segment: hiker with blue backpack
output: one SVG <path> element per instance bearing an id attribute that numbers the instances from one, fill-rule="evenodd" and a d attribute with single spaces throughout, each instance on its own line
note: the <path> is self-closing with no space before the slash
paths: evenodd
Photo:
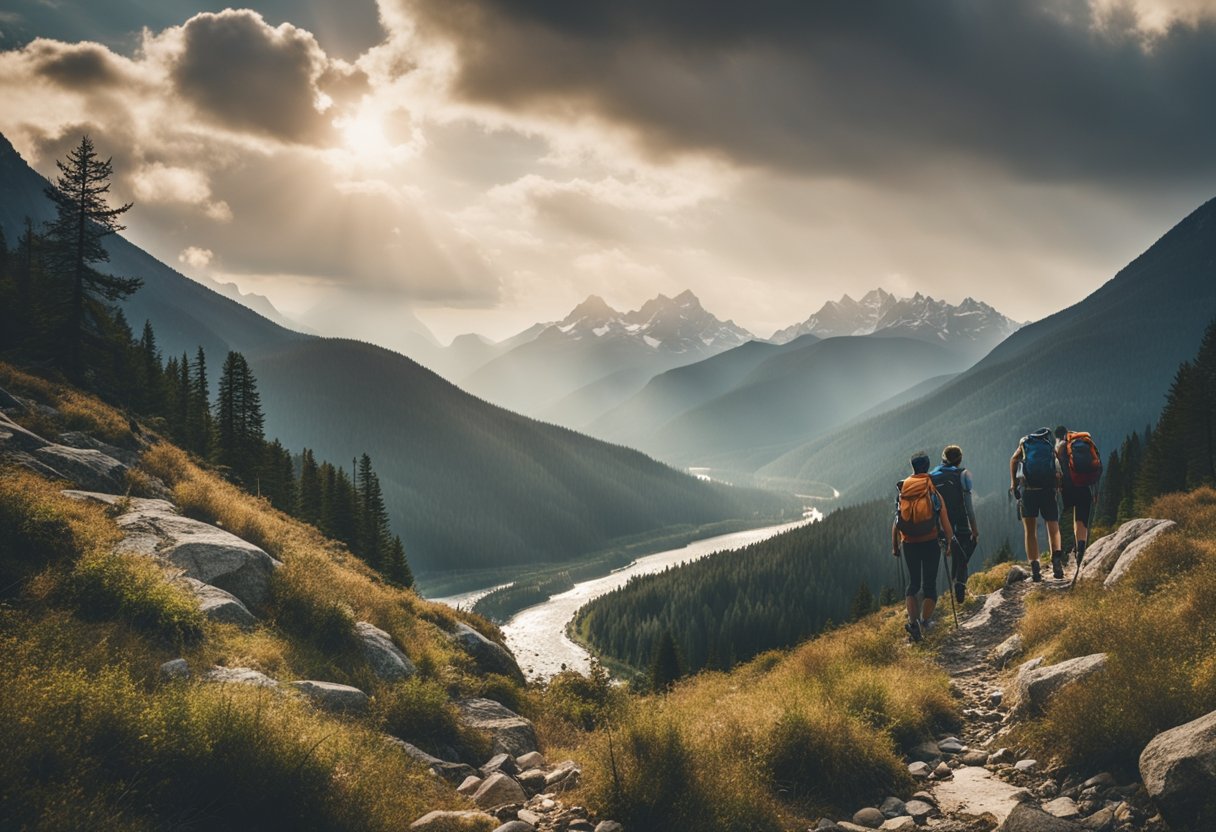
<path id="1" fill-rule="evenodd" d="M 1031 565 L 1033 582 L 1041 582 L 1042 578 L 1038 547 L 1037 518 L 1042 517 L 1047 527 L 1053 563 L 1063 555 L 1059 523 L 1059 508 L 1057 502 L 1057 493 L 1062 476 L 1052 430 L 1044 427 L 1022 438 L 1010 461 L 1010 491 L 1018 500 L 1020 516 L 1023 522 L 1026 554 Z"/>
<path id="2" fill-rule="evenodd" d="M 947 508 L 929 473 L 930 457 L 923 451 L 919 451 L 909 460 L 914 473 L 897 484 L 899 494 L 892 534 L 893 557 L 898 558 L 902 555 L 909 571 L 909 583 L 906 590 L 908 621 L 905 628 L 913 642 L 919 641 L 929 626 L 936 603 L 939 537 L 949 541 L 954 535 Z M 923 594 L 923 601 L 918 603 L 918 596 Z"/>
<path id="3" fill-rule="evenodd" d="M 973 482 L 971 472 L 962 466 L 963 452 L 959 445 L 948 445 L 942 452 L 941 463 L 929 472 L 932 482 L 943 501 L 948 515 L 952 520 L 954 537 L 952 544 L 952 569 L 953 589 L 956 601 L 960 604 L 965 600 L 968 564 L 978 545 L 979 531 L 973 504 Z"/>
<path id="4" fill-rule="evenodd" d="M 1084 558 L 1094 497 L 1102 472 L 1101 455 L 1090 433 L 1069 431 L 1064 425 L 1055 428 L 1056 453 L 1062 473 L 1061 497 L 1064 512 L 1072 510 L 1076 545 L 1075 552 L 1077 575 Z M 1056 578 L 1063 579 L 1067 558 L 1063 555 L 1058 561 L 1053 558 L 1053 573 Z"/>

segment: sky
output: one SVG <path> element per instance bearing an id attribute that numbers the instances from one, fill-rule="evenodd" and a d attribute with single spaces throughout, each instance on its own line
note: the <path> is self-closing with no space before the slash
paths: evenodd
<path id="1" fill-rule="evenodd" d="M 559 319 L 590 293 L 628 310 L 656 294 L 693 290 L 709 310 L 762 336 L 806 318 L 825 301 L 880 286 L 901 295 L 920 291 L 955 302 L 972 295 L 1020 321 L 1040 318 L 1083 298 L 1216 191 L 1216 0 L 855 0 L 851 2 L 675 0 L 261 0 L 240 8 L 180 0 L 5 0 L 0 7 L 0 131 L 43 174 L 87 131 L 115 166 L 114 198 L 133 201 L 126 236 L 189 276 L 214 278 L 266 296 L 286 315 L 321 333 L 354 335 L 393 347 L 423 324 L 444 343 L 463 331 L 503 338 L 537 321 Z"/>

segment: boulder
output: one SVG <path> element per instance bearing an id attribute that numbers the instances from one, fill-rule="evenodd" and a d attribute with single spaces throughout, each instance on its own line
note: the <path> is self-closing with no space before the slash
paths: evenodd
<path id="1" fill-rule="evenodd" d="M 139 460 L 139 452 L 137 451 L 120 448 L 102 441 L 89 434 L 77 431 L 59 434 L 59 443 L 68 447 L 84 450 L 95 450 L 105 455 L 113 458 L 130 467 L 136 465 Z"/>
<path id="2" fill-rule="evenodd" d="M 531 768 L 520 773 L 515 777 L 528 794 L 536 794 L 544 790 L 547 784 L 546 781 L 547 774 L 543 769 L 537 768 Z"/>
<path id="3" fill-rule="evenodd" d="M 871 829 L 876 829 L 882 826 L 886 819 L 880 810 L 871 807 L 867 807 L 857 811 L 853 816 L 852 821 L 854 824 Z"/>
<path id="4" fill-rule="evenodd" d="M 1036 769 L 1038 765 L 1038 760 L 1027 758 L 1016 762 L 1013 767 L 1017 772 L 1027 773 Z"/>
<path id="5" fill-rule="evenodd" d="M 1014 682 L 1017 695 L 1017 708 L 1020 713 L 1032 715 L 1040 712 L 1054 693 L 1067 685 L 1080 681 L 1104 670 L 1107 662 L 1107 653 L 1099 653 L 1071 659 L 1047 666 L 1030 662 L 1020 668 Z"/>
<path id="6" fill-rule="evenodd" d="M 1171 828 L 1179 832 L 1209 828 L 1216 815 L 1216 710 L 1205 716 L 1158 734 L 1146 746 L 1139 759 L 1139 770 L 1146 790 Z"/>
<path id="7" fill-rule="evenodd" d="M 1075 801 L 1067 796 L 1062 796 L 1043 804 L 1042 808 L 1046 812 L 1058 818 L 1070 819 L 1079 817 L 1081 814 Z"/>
<path id="8" fill-rule="evenodd" d="M 534 751 L 517 757 L 515 761 L 516 765 L 519 770 L 525 770 L 535 768 L 542 768 L 546 766 L 546 761 L 544 756 L 539 752 Z"/>
<path id="9" fill-rule="evenodd" d="M 880 810 L 887 819 L 895 818 L 906 814 L 905 807 L 905 802 L 897 797 L 892 796 L 885 799 L 879 807 L 879 812 Z"/>
<path id="10" fill-rule="evenodd" d="M 953 771 L 947 763 L 943 761 L 937 765 L 933 772 L 933 777 L 940 780 L 949 778 L 953 776 Z"/>
<path id="11" fill-rule="evenodd" d="M 1005 588 L 1008 588 L 1019 582 L 1027 580 L 1031 575 L 1025 569 L 1017 565 L 1013 565 L 1007 573 L 1004 584 Z"/>
<path id="12" fill-rule="evenodd" d="M 1020 634 L 1015 633 L 992 650 L 991 656 L 992 664 L 999 669 L 1003 669 L 1009 661 L 1021 654 L 1024 648 L 1023 638 Z"/>
<path id="13" fill-rule="evenodd" d="M 960 625 L 960 629 L 973 630 L 989 625 L 993 615 L 1009 599 L 1004 589 L 993 592 L 987 596 L 981 609 Z"/>
<path id="14" fill-rule="evenodd" d="M 179 577 L 175 582 L 187 589 L 197 600 L 200 611 L 211 620 L 223 623 L 233 624 L 243 629 L 252 629 L 256 624 L 256 618 L 237 597 L 219 588 L 189 577 Z"/>
<path id="15" fill-rule="evenodd" d="M 962 742 L 955 737 L 948 737 L 938 742 L 938 746 L 943 754 L 952 756 L 963 753 L 966 749 Z"/>
<path id="16" fill-rule="evenodd" d="M 280 685 L 277 681 L 256 670 L 245 667 L 233 667 L 215 666 L 202 675 L 202 680 L 206 682 L 225 684 L 239 684 L 277 689 Z"/>
<path id="17" fill-rule="evenodd" d="M 911 776 L 916 779 L 926 779 L 932 774 L 932 769 L 927 763 L 918 761 L 908 765 L 908 771 Z"/>
<path id="18" fill-rule="evenodd" d="M 906 813 L 918 824 L 923 824 L 932 815 L 937 811 L 936 807 L 929 803 L 915 799 L 910 801 L 906 805 Z"/>
<path id="19" fill-rule="evenodd" d="M 1173 525 L 1172 521 L 1144 518 L 1138 518 L 1122 524 L 1116 531 L 1093 542 L 1088 546 L 1078 580 L 1093 579 L 1106 576 L 1112 569 L 1127 547 L 1144 535 L 1165 522 Z"/>
<path id="20" fill-rule="evenodd" d="M 124 492 L 127 466 L 118 460 L 94 449 L 79 449 L 57 444 L 48 444 L 33 451 L 34 457 L 61 474 L 63 478 L 86 490 L 118 492 Z"/>
<path id="21" fill-rule="evenodd" d="M 545 782 L 546 788 L 551 788 L 559 785 L 566 788 L 575 786 L 581 775 L 581 768 L 572 760 L 566 760 L 556 766 L 553 770 L 546 774 Z"/>
<path id="22" fill-rule="evenodd" d="M 1089 816 L 1080 820 L 1079 823 L 1081 827 L 1092 832 L 1107 832 L 1115 826 L 1115 808 L 1112 806 L 1106 806 Z"/>
<path id="23" fill-rule="evenodd" d="M 473 801 L 478 807 L 489 808 L 507 804 L 526 802 L 527 796 L 520 784 L 508 775 L 501 772 L 496 772 L 485 779 L 471 797 Z"/>
<path id="24" fill-rule="evenodd" d="M 490 732 L 492 739 L 492 747 L 495 752 L 518 756 L 538 750 L 538 742 L 534 726 L 530 721 L 495 701 L 483 698 L 464 698 L 456 701 L 461 721 L 469 727 Z"/>
<path id="25" fill-rule="evenodd" d="M 1127 545 L 1112 567 L 1103 584 L 1105 589 L 1110 589 L 1124 577 L 1141 554 L 1145 551 L 1161 536 L 1176 527 L 1176 522 L 1169 520 L 1161 520 L 1154 526 L 1148 529 Z"/>
<path id="26" fill-rule="evenodd" d="M 24 412 L 25 406 L 21 401 L 0 387 L 0 411 L 5 411 Z"/>
<path id="27" fill-rule="evenodd" d="M 31 452 L 51 444 L 47 440 L 19 425 L 5 414 L 0 411 L 0 450 L 7 452 Z"/>
<path id="28" fill-rule="evenodd" d="M 909 759 L 922 762 L 933 762 L 937 760 L 941 757 L 941 751 L 937 742 L 930 740 L 921 743 L 912 748 L 908 755 Z"/>
<path id="29" fill-rule="evenodd" d="M 451 635 L 454 642 L 473 659 L 481 673 L 494 673 L 509 677 L 522 684 L 526 681 L 514 657 L 507 649 L 488 638 L 470 626 L 459 621 Z"/>
<path id="30" fill-rule="evenodd" d="M 384 739 L 392 745 L 398 748 L 414 761 L 423 765 L 437 775 L 454 784 L 463 784 L 471 777 L 477 776 L 477 772 L 470 766 L 462 763 L 446 761 L 428 753 L 417 747 L 398 738 L 385 735 Z"/>
<path id="31" fill-rule="evenodd" d="M 329 711 L 362 714 L 367 713 L 369 706 L 369 696 L 363 691 L 354 687 L 332 682 L 309 680 L 298 680 L 290 683 L 292 687 L 304 695 L 316 706 Z"/>
<path id="32" fill-rule="evenodd" d="M 1045 812 L 1037 806 L 1029 802 L 1023 802 L 1016 805 L 998 829 L 998 832 L 1078 832 L 1083 828 L 1073 821 L 1055 817 Z"/>
<path id="33" fill-rule="evenodd" d="M 535 832 L 535 826 L 520 820 L 513 820 L 502 824 L 494 829 L 493 832 Z"/>
<path id="34" fill-rule="evenodd" d="M 471 832 L 489 832 L 499 824 L 493 816 L 478 811 L 432 811 L 410 824 L 409 829 L 433 832 L 452 832 L 456 830 Z"/>
<path id="35" fill-rule="evenodd" d="M 981 750 L 971 750 L 962 755 L 961 761 L 964 766 L 983 767 L 989 762 L 989 753 Z"/>
<path id="36" fill-rule="evenodd" d="M 917 828 L 917 824 L 910 816 L 904 816 L 887 819 L 879 828 L 885 832 L 911 832 Z"/>
<path id="37" fill-rule="evenodd" d="M 397 647 L 388 633 L 367 622 L 357 622 L 355 628 L 363 653 L 371 668 L 377 677 L 385 681 L 397 681 L 410 678 L 417 673 L 416 667 L 406 654 Z"/>
<path id="38" fill-rule="evenodd" d="M 189 679 L 190 671 L 187 663 L 184 658 L 178 658 L 163 663 L 159 668 L 159 678 L 164 682 Z"/>
<path id="39" fill-rule="evenodd" d="M 480 786 L 484 779 L 475 775 L 470 775 L 463 780 L 456 790 L 460 794 L 467 796 L 471 796 Z"/>
<path id="40" fill-rule="evenodd" d="M 507 774 L 512 775 L 516 774 L 519 770 L 513 757 L 506 753 L 498 753 L 481 766 L 480 770 L 484 777 L 497 771 L 501 771 Z"/>
<path id="41" fill-rule="evenodd" d="M 596 825 L 595 832 L 624 832 L 624 827 L 618 822 L 610 820 L 605 820 Z"/>

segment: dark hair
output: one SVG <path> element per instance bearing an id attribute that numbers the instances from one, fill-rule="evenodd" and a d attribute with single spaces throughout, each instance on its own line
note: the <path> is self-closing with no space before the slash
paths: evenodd
<path id="1" fill-rule="evenodd" d="M 928 472 L 930 465 L 930 459 L 927 453 L 922 450 L 914 453 L 910 459 L 910 464 L 915 474 L 923 474 Z"/>
<path id="2" fill-rule="evenodd" d="M 956 445 L 947 445 L 942 452 L 942 461 L 953 466 L 957 466 L 961 463 L 963 454 L 960 446 Z"/>
<path id="3" fill-rule="evenodd" d="M 1064 425 L 1060 425 L 1055 428 L 1054 433 L 1055 437 L 1061 440 L 1065 438 L 1067 434 L 1067 429 Z"/>

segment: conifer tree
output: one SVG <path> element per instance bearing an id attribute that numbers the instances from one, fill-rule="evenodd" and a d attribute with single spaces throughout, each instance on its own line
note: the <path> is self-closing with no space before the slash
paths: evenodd
<path id="1" fill-rule="evenodd" d="M 852 600 L 850 608 L 850 620 L 855 621 L 859 620 L 874 611 L 875 608 L 874 597 L 868 583 L 864 581 L 859 584 L 859 586 Z"/>
<path id="2" fill-rule="evenodd" d="M 374 568 L 383 568 L 391 541 L 387 512 L 378 478 L 373 469 L 370 456 L 364 452 L 358 460 L 356 487 L 358 495 L 356 553 Z"/>
<path id="3" fill-rule="evenodd" d="M 414 578 L 408 562 L 403 544 L 400 537 L 395 535 L 389 548 L 385 572 L 389 578 L 408 588 L 413 587 L 414 583 Z"/>
<path id="4" fill-rule="evenodd" d="M 256 490 L 255 482 L 266 455 L 264 431 L 264 419 L 255 380 L 246 360 L 240 352 L 229 351 L 221 373 L 216 410 L 216 460 L 236 473 L 252 490 Z"/>
<path id="5" fill-rule="evenodd" d="M 111 209 L 106 199 L 113 171 L 110 159 L 101 161 L 89 137 L 85 135 L 78 146 L 69 152 L 66 161 L 57 160 L 58 178 L 44 191 L 55 205 L 56 217 L 49 225 L 47 239 L 52 270 L 67 290 L 67 312 L 64 329 L 69 375 L 78 380 L 84 378 L 84 347 L 89 307 L 98 312 L 100 304 L 121 300 L 136 291 L 142 283 L 138 278 L 115 277 L 98 271 L 94 265 L 110 260 L 103 243 L 104 238 L 123 229 L 118 218 L 132 207 L 129 203 Z"/>
<path id="6" fill-rule="evenodd" d="M 312 450 L 305 448 L 302 453 L 298 481 L 297 503 L 295 513 L 301 520 L 319 527 L 322 525 L 323 507 L 323 492 L 321 472 Z"/>
<path id="7" fill-rule="evenodd" d="M 667 692 L 683 675 L 683 666 L 671 630 L 667 629 L 661 635 L 656 645 L 653 659 L 651 663 L 650 673 L 651 689 L 656 692 Z"/>
<path id="8" fill-rule="evenodd" d="M 211 415 L 209 383 L 207 373 L 205 352 L 200 345 L 197 350 L 191 376 L 188 381 L 187 410 L 185 417 L 185 427 L 189 448 L 201 456 L 210 456 L 213 427 Z"/>

